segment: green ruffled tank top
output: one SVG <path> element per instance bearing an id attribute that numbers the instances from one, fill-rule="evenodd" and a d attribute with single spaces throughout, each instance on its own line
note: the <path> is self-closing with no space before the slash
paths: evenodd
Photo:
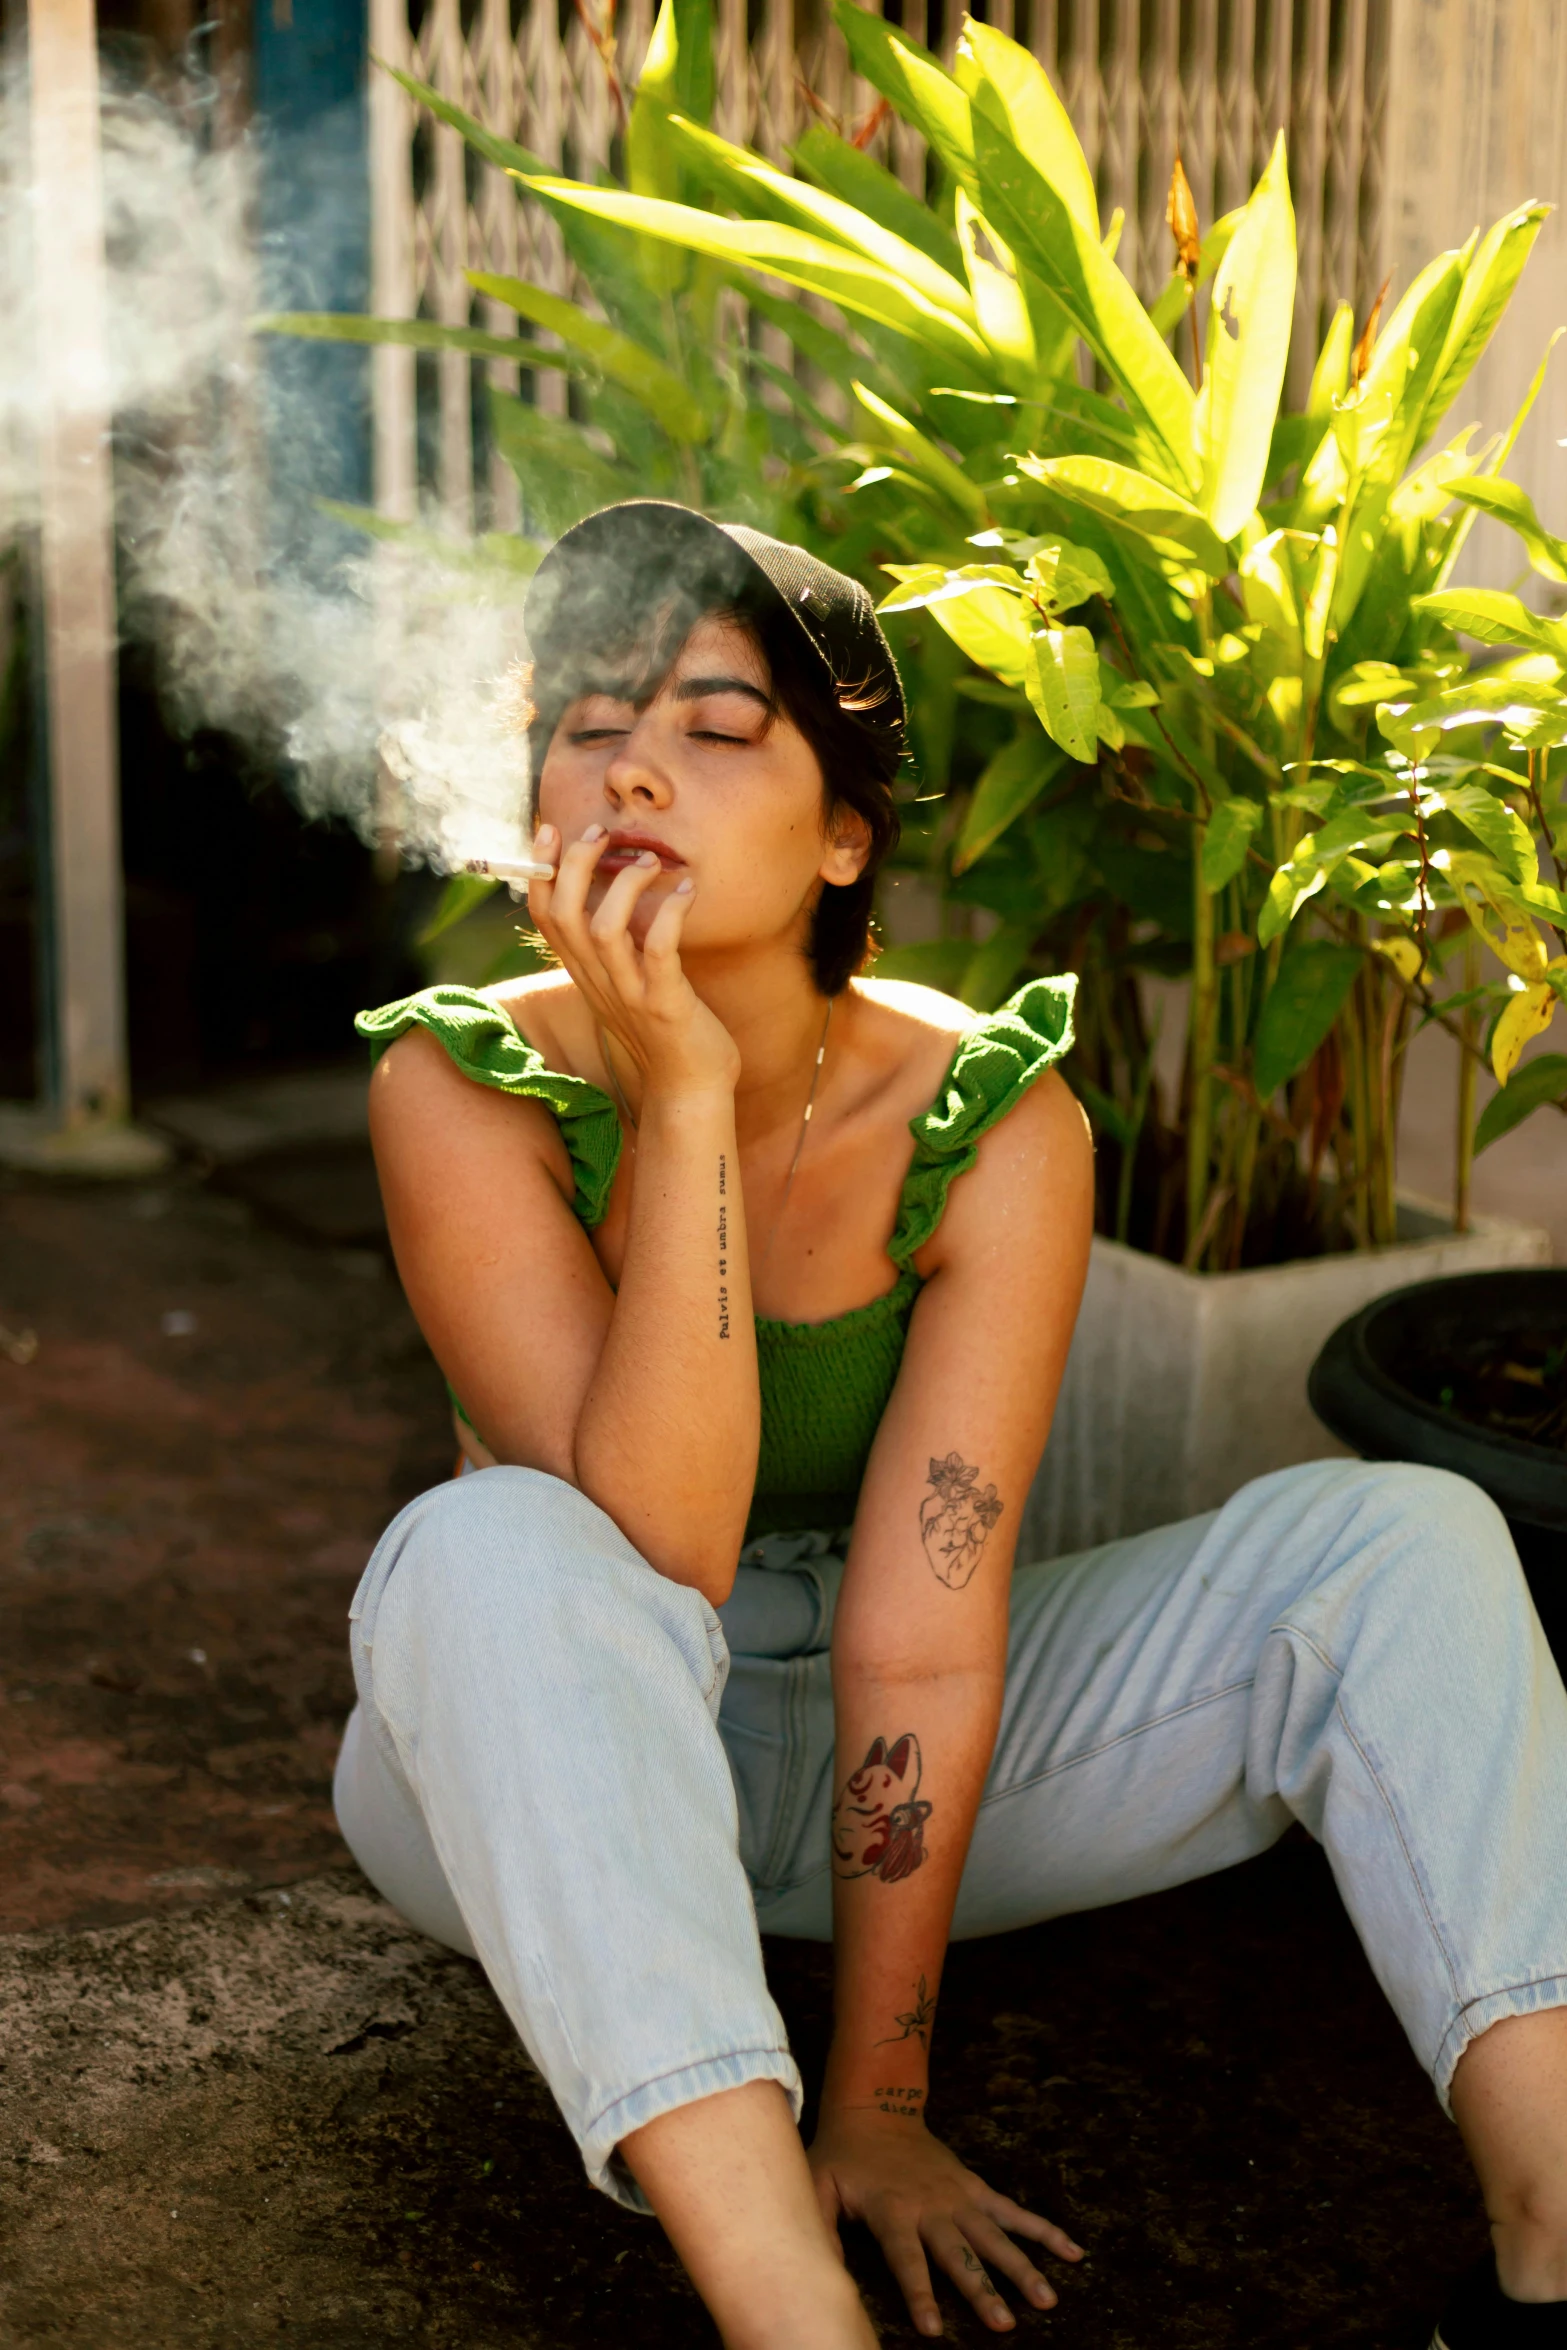
<path id="1" fill-rule="evenodd" d="M 887 1251 L 898 1277 L 890 1290 L 864 1306 L 816 1324 L 756 1318 L 761 1408 L 760 1460 L 747 1535 L 850 1525 L 873 1440 L 897 1376 L 920 1280 L 911 1263 L 938 1227 L 952 1181 L 975 1164 L 978 1141 L 1071 1046 L 1074 977 L 1032 981 L 996 1013 L 979 1017 L 960 1041 L 936 1099 L 911 1125 L 915 1148 Z M 519 1033 L 507 1011 L 487 996 L 458 985 L 440 985 L 358 1016 L 355 1028 L 370 1042 L 372 1061 L 409 1028 L 421 1025 L 437 1038 L 458 1068 L 476 1083 L 545 1102 L 558 1121 L 575 1177 L 574 1212 L 590 1230 L 604 1218 L 619 1161 L 623 1134 L 614 1102 L 586 1080 L 552 1070 Z"/>

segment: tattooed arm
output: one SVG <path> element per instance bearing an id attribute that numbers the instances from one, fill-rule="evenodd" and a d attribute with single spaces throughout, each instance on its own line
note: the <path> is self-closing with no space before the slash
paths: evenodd
<path id="1" fill-rule="evenodd" d="M 1054 2297 L 1004 2228 L 1066 2250 L 1061 2233 L 987 2188 L 931 2137 L 924 2120 L 937 1998 L 953 1910 L 1000 1717 L 1006 1665 L 1008 1587 L 1022 1506 L 1046 1436 L 1086 1270 L 1092 1208 L 1092 1157 L 1080 1111 L 1059 1079 L 1043 1078 L 981 1143 L 977 1166 L 953 1186 L 939 1232 L 917 1266 L 925 1277 L 899 1379 L 873 1449 L 833 1632 L 838 1768 L 832 1830 L 837 1970 L 835 2028 L 813 2161 L 829 2211 L 867 2219 L 877 2232 L 922 2331 L 937 2318 L 927 2262 L 933 2256 L 994 2328 L 1012 2323 L 986 2269 L 1006 2275 L 1039 2307 Z"/>

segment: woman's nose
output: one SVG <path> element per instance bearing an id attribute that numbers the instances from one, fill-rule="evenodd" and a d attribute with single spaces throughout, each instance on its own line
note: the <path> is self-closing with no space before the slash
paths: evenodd
<path id="1" fill-rule="evenodd" d="M 634 727 L 607 764 L 604 773 L 605 793 L 617 807 L 664 808 L 673 796 L 670 783 L 661 765 L 644 739 L 642 726 Z"/>

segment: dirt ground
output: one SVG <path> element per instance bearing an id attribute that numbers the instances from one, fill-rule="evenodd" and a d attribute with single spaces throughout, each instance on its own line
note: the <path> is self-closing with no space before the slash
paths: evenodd
<path id="1" fill-rule="evenodd" d="M 184 1171 L 152 1187 L 52 1192 L 16 1180 L 0 1197 L 0 2336 L 14 2350 L 238 2350 L 283 2339 L 317 2350 L 404 2343 L 434 2350 L 656 2350 L 715 2338 L 657 2232 L 588 2190 L 570 2142 L 476 1968 L 418 1939 L 363 1884 L 335 1833 L 328 1794 L 335 1739 L 350 1698 L 344 1611 L 369 1547 L 393 1510 L 451 1466 L 440 1386 L 377 1244 L 365 1163 L 347 1144 L 239 1179 Z M 933 2121 L 998 2184 L 1067 2223 L 1092 2252 L 1050 2319 L 1024 2314 L 1017 2337 L 1093 2350 L 1424 2350 L 1445 2284 L 1484 2240 L 1462 2154 L 1369 1976 L 1320 1856 L 1303 1838 L 1204 1886 L 955 1950 L 944 1990 Z M 775 1943 L 768 1964 L 809 2081 L 820 2075 L 830 1993 L 824 1952 Z M 888 2342 L 912 2342 L 867 2241 L 849 2243 Z M 990 2339 L 951 2302 L 950 2338 Z"/>

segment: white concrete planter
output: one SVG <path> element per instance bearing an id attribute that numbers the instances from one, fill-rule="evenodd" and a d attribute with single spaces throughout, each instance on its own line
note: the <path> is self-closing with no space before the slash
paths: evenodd
<path id="1" fill-rule="evenodd" d="M 1551 1261 L 1550 1237 L 1540 1229 L 1481 1217 L 1460 1238 L 1439 1205 L 1409 1198 L 1399 1212 L 1409 1237 L 1395 1247 L 1228 1274 L 1191 1274 L 1169 1263 L 1097 1237 L 1052 1435 L 1027 1503 L 1018 1554 L 1023 1559 L 1056 1556 L 1212 1509 L 1252 1477 L 1306 1460 L 1344 1455 L 1309 1409 L 1305 1386 L 1310 1365 L 1333 1328 L 1373 1298 L 1411 1283 L 1440 1276 Z"/>

